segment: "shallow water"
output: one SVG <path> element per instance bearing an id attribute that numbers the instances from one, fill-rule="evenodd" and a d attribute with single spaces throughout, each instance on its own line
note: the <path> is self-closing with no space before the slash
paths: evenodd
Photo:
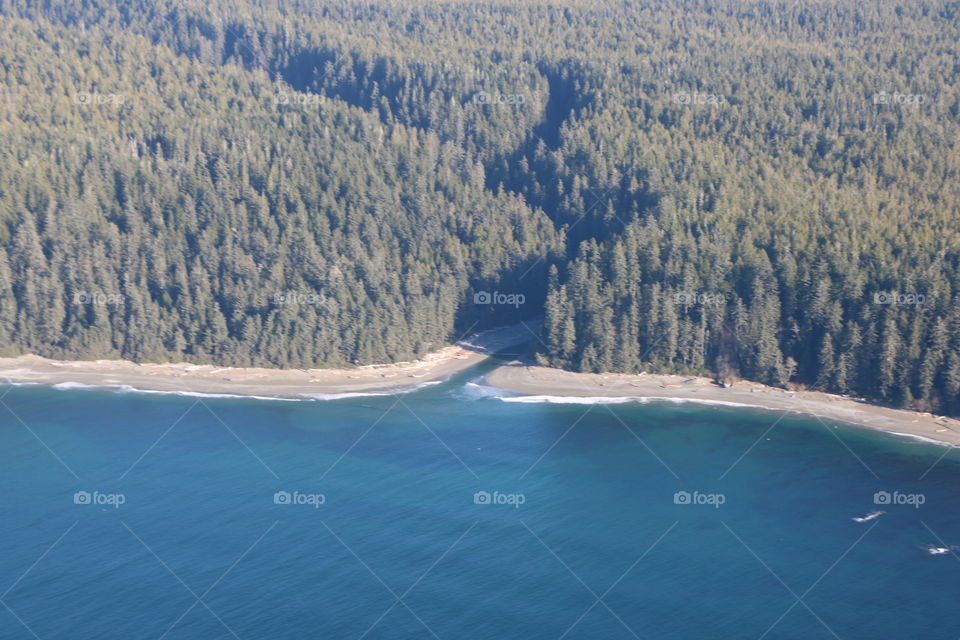
<path id="1" fill-rule="evenodd" d="M 23 387 L 7 388 L 0 407 L 0 591 L 0 638 L 391 638 L 907 638 L 956 638 L 960 633 L 960 558 L 926 554 L 925 544 L 960 544 L 959 454 L 950 449 L 798 416 L 720 406 L 656 404 L 561 404 L 504 402 L 495 391 L 470 383 L 484 368 L 409 394 L 295 402 Z M 887 512 L 869 523 L 850 520 L 878 509 Z M 902 504 L 874 504 L 877 491 Z M 75 504 L 76 492 L 99 504 Z"/>

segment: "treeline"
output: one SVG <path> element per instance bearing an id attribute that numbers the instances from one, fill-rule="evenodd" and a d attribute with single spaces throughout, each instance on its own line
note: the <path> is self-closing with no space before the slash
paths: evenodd
<path id="1" fill-rule="evenodd" d="M 0 318 L 5 350 L 77 357 L 112 356 L 301 366 L 402 359 L 473 328 L 544 314 L 540 361 L 577 370 L 674 371 L 800 384 L 931 410 L 960 413 L 960 155 L 960 96 L 955 46 L 960 36 L 960 4 L 945 1 L 789 2 L 659 0 L 655 2 L 435 2 L 90 0 L 86 3 L 0 0 L 4 100 L 0 176 Z M 472 293 L 495 290 L 527 296 L 523 307 L 476 304 Z"/>

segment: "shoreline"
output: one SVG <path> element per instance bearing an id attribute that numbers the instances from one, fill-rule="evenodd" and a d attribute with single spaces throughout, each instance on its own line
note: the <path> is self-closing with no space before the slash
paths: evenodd
<path id="1" fill-rule="evenodd" d="M 433 383 L 438 383 L 486 359 L 495 352 L 527 342 L 531 336 L 528 328 L 520 324 L 481 332 L 427 354 L 418 360 L 388 364 L 376 364 L 347 369 L 283 369 L 252 367 L 225 367 L 184 363 L 137 363 L 125 360 L 66 361 L 49 359 L 34 355 L 0 358 L 0 381 L 12 384 L 35 384 L 60 388 L 97 388 L 154 393 L 271 399 L 332 399 L 362 395 L 389 395 L 395 392 L 405 392 Z"/>
<path id="2" fill-rule="evenodd" d="M 667 374 L 577 373 L 515 362 L 497 368 L 486 376 L 486 385 L 523 395 L 510 400 L 514 402 L 578 402 L 586 402 L 649 401 L 682 403 L 687 402 L 788 412 L 842 422 L 850 425 L 941 445 L 960 446 L 960 420 L 926 413 L 886 407 L 849 397 L 814 391 L 793 391 L 747 381 L 739 381 L 729 387 L 721 387 L 708 378 Z"/>
<path id="3" fill-rule="evenodd" d="M 530 328 L 521 324 L 484 331 L 432 352 L 418 360 L 388 364 L 366 365 L 350 369 L 284 369 L 249 367 L 225 367 L 184 363 L 138 363 L 122 360 L 66 361 L 27 355 L 0 358 L 0 383 L 42 385 L 62 389 L 95 389 L 194 396 L 278 400 L 324 400 L 405 393 L 443 381 L 489 358 L 492 354 L 530 341 Z M 514 361 L 500 365 L 484 376 L 485 385 L 521 395 L 506 400 L 512 402 L 581 402 L 586 403 L 651 402 L 695 403 L 702 404 L 787 412 L 839 421 L 846 424 L 941 445 L 960 446 L 960 420 L 928 413 L 891 408 L 850 397 L 814 391 L 784 389 L 742 380 L 729 387 L 720 387 L 710 378 L 669 374 L 577 373 Z"/>

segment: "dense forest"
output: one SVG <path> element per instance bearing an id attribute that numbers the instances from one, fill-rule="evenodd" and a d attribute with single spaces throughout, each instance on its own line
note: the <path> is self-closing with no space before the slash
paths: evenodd
<path id="1" fill-rule="evenodd" d="M 407 359 L 472 330 L 543 316 L 542 335 L 532 343 L 540 363 L 586 371 L 670 371 L 813 387 L 915 408 L 960 414 L 960 2 L 879 0 L 797 1 L 695 0 L 544 2 L 193 0 L 0 0 L 0 352 L 79 358 L 110 357 L 302 367 Z"/>

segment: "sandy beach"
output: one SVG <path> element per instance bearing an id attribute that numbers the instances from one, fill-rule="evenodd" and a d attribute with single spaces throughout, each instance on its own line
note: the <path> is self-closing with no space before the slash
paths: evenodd
<path id="1" fill-rule="evenodd" d="M 532 396 L 540 396 L 545 400 L 574 397 L 587 398 L 622 398 L 626 397 L 694 400 L 720 404 L 747 405 L 778 411 L 787 411 L 817 416 L 822 419 L 839 421 L 872 429 L 931 440 L 952 445 L 960 445 L 960 420 L 930 414 L 887 408 L 848 397 L 812 391 L 791 391 L 742 380 L 725 389 L 708 378 L 657 374 L 601 374 L 575 373 L 554 369 L 513 363 L 496 369 L 486 376 L 486 383 L 499 388 Z"/>
<path id="2" fill-rule="evenodd" d="M 0 380 L 18 383 L 34 383 L 46 385 L 84 385 L 96 387 L 129 387 L 139 390 L 149 391 L 270 397 L 313 395 L 320 397 L 347 394 L 387 393 L 407 390 L 427 383 L 440 381 L 485 359 L 493 353 L 530 340 L 530 329 L 521 324 L 482 332 L 428 354 L 420 360 L 390 364 L 361 366 L 349 369 L 285 369 L 220 367 L 215 365 L 140 363 L 122 360 L 68 361 L 51 360 L 34 355 L 0 358 Z"/>
<path id="3" fill-rule="evenodd" d="M 59 361 L 32 355 L 0 358 L 0 380 L 16 383 L 117 388 L 176 393 L 262 397 L 314 397 L 322 399 L 365 394 L 385 394 L 411 390 L 430 383 L 441 381 L 488 358 L 491 354 L 530 341 L 531 329 L 521 324 L 480 333 L 430 353 L 416 361 L 364 366 L 348 369 L 295 369 L 237 368 L 185 363 L 137 363 L 123 360 Z M 812 391 L 792 391 L 742 380 L 729 387 L 721 387 L 708 378 L 660 374 L 586 374 L 534 366 L 517 361 L 496 368 L 485 377 L 488 385 L 533 397 L 529 400 L 559 401 L 563 398 L 651 398 L 746 406 L 806 414 L 864 427 L 960 446 L 960 420 L 930 414 L 883 407 L 853 398 Z"/>

